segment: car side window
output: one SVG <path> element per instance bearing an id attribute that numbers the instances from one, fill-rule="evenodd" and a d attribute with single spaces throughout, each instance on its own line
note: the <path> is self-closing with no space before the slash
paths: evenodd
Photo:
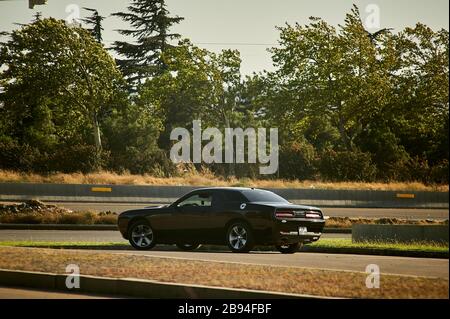
<path id="1" fill-rule="evenodd" d="M 210 194 L 205 194 L 199 193 L 201 194 L 196 194 L 189 197 L 184 200 L 177 205 L 179 207 L 210 207 L 212 203 L 212 195 Z"/>

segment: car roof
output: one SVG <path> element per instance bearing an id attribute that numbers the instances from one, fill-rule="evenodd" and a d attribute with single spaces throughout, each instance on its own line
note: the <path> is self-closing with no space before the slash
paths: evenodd
<path id="1" fill-rule="evenodd" d="M 267 191 L 267 190 L 255 188 L 245 187 L 207 187 L 203 188 L 199 188 L 194 190 L 195 191 L 216 191 L 220 190 L 235 191 L 240 191 L 238 192 L 255 190 L 263 191 Z"/>

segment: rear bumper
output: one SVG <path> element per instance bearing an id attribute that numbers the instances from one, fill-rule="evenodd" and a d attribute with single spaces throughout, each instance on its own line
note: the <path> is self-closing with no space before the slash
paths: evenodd
<path id="1" fill-rule="evenodd" d="M 275 227 L 273 227 L 273 239 L 276 244 L 288 244 L 302 242 L 306 243 L 311 242 L 317 241 L 321 237 L 323 229 L 325 224 L 325 220 L 321 219 L 317 219 L 311 220 L 312 219 L 297 218 L 299 219 L 281 220 L 277 220 L 275 223 Z M 299 231 L 300 226 L 302 228 L 306 228 L 306 231 Z"/>

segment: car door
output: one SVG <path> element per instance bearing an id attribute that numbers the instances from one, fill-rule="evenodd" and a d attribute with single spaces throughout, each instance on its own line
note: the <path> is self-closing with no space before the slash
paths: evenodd
<path id="1" fill-rule="evenodd" d="M 204 236 L 203 228 L 205 227 L 204 218 L 211 210 L 212 202 L 212 194 L 209 192 L 197 192 L 179 202 L 176 208 L 176 212 L 174 216 L 174 227 L 172 232 L 173 238 L 177 239 L 179 243 L 199 243 L 203 242 L 203 234 Z"/>
<path id="2" fill-rule="evenodd" d="M 198 238 L 198 242 L 214 244 L 222 243 L 224 237 L 223 232 L 224 227 L 226 223 L 226 213 L 224 210 L 224 199 L 221 193 L 213 190 L 210 194 L 211 196 L 211 204 L 203 207 L 203 209 L 195 214 L 195 221 L 196 219 L 194 234 L 195 238 Z"/>

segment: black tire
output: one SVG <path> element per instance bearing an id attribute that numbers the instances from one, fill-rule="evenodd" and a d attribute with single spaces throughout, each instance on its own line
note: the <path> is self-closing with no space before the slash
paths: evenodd
<path id="1" fill-rule="evenodd" d="M 202 245 L 198 244 L 176 244 L 176 245 L 180 250 L 187 251 L 192 251 L 200 247 Z"/>
<path id="2" fill-rule="evenodd" d="M 128 238 L 130 243 L 135 249 L 142 250 L 148 250 L 153 248 L 156 244 L 154 232 L 152 228 L 148 222 L 144 220 L 139 220 L 131 224 L 128 230 Z"/>
<path id="3" fill-rule="evenodd" d="M 247 223 L 241 222 L 236 222 L 231 224 L 228 228 L 226 235 L 226 241 L 228 246 L 232 252 L 240 253 L 244 253 L 248 252 L 253 249 L 254 245 L 253 235 L 251 229 Z"/>
<path id="4" fill-rule="evenodd" d="M 292 254 L 298 251 L 299 249 L 302 245 L 301 243 L 293 243 L 295 244 L 282 245 L 278 245 L 276 246 L 277 250 L 281 252 L 283 254 Z"/>

